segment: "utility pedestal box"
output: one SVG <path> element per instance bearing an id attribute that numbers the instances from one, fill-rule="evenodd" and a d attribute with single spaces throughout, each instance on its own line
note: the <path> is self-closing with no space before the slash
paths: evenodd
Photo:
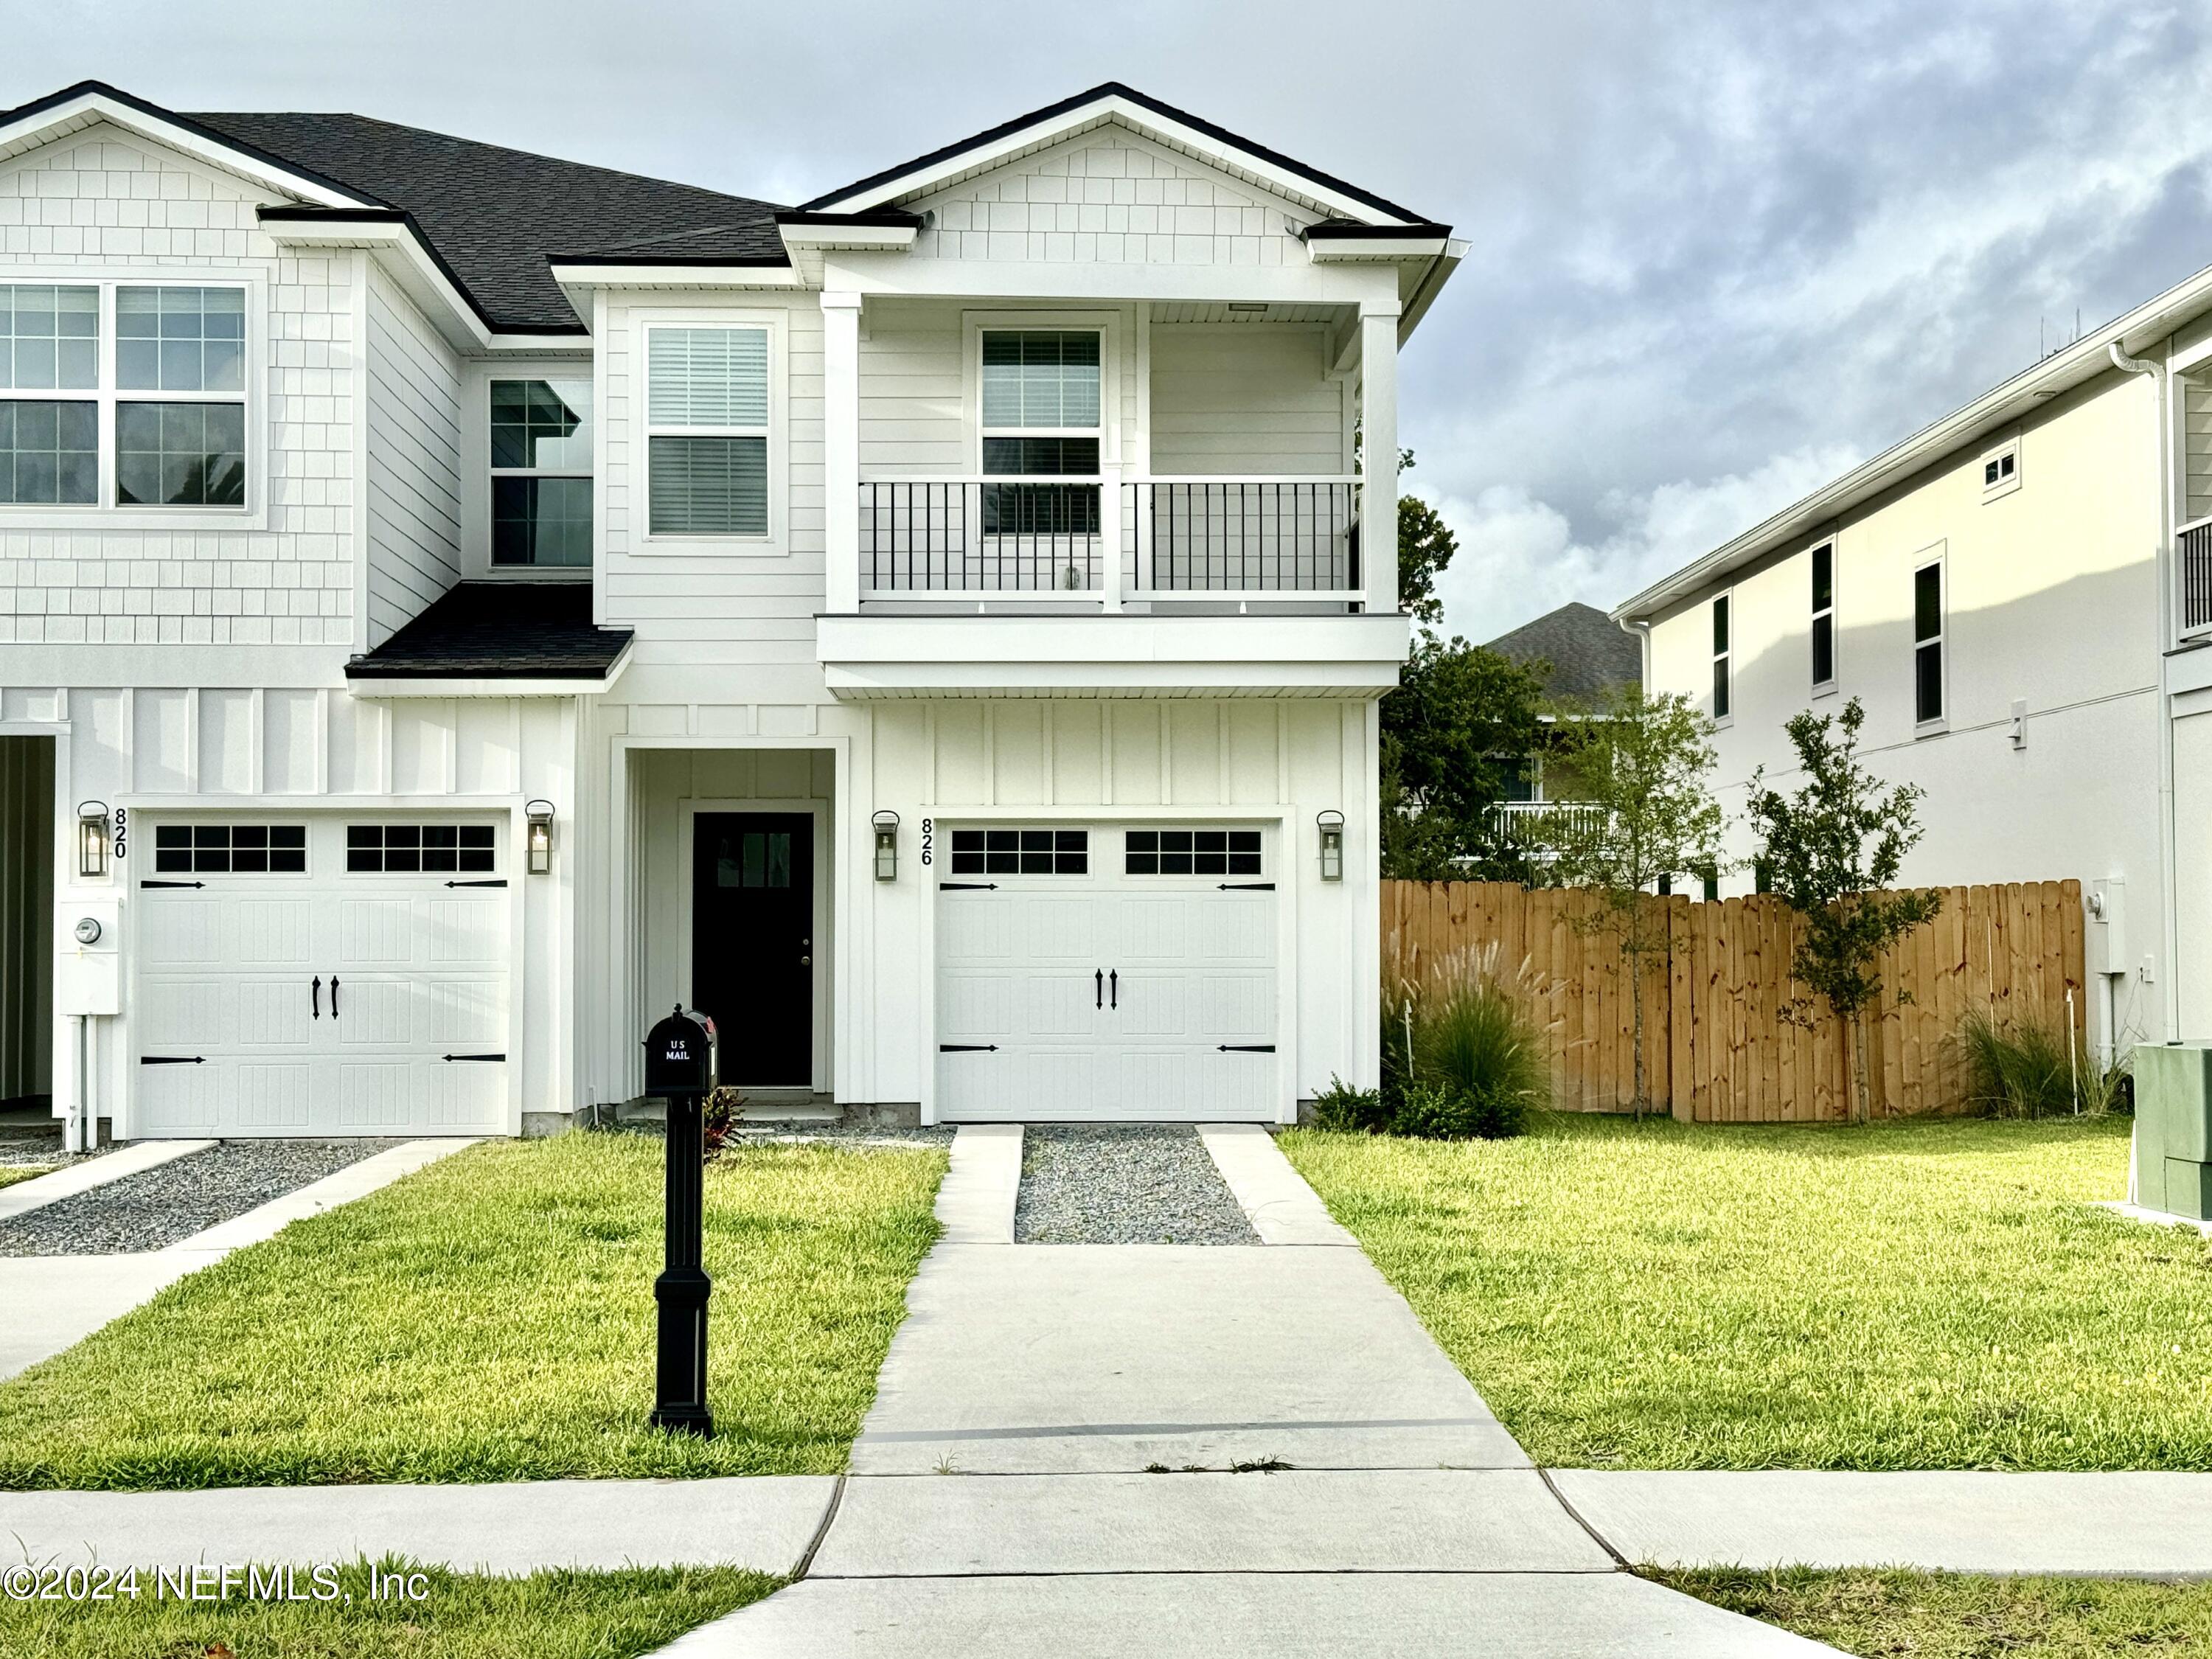
<path id="1" fill-rule="evenodd" d="M 2136 1203 L 2142 1208 L 2193 1219 L 2212 1219 L 2212 1043 L 2192 1042 L 2157 1046 L 2138 1045 L 2132 1052 L 2136 1111 L 2134 1145 Z"/>

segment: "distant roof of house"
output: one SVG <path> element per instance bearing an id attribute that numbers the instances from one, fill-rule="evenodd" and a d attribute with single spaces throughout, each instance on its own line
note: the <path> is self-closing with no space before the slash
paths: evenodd
<path id="1" fill-rule="evenodd" d="M 1640 641 L 1620 628 L 1603 611 L 1588 605 L 1571 602 L 1489 641 L 1488 648 L 1523 661 L 1540 659 L 1551 665 L 1546 690 L 1553 696 L 1594 698 L 1613 686 L 1638 684 L 1642 675 Z"/>
<path id="2" fill-rule="evenodd" d="M 592 585 L 581 581 L 539 582 L 465 581 L 454 586 L 374 650 L 347 662 L 349 678 L 468 678 L 603 679 L 634 637 L 631 629 L 599 628 L 592 622 Z"/>

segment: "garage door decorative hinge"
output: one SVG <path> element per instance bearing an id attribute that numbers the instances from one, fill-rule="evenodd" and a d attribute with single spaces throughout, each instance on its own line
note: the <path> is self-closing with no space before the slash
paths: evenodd
<path id="1" fill-rule="evenodd" d="M 504 1062 L 507 1056 L 503 1053 L 488 1053 L 484 1054 L 448 1054 L 442 1056 L 446 1062 Z"/>
<path id="2" fill-rule="evenodd" d="M 1273 1053 L 1276 1051 L 1276 1045 L 1267 1044 L 1240 1045 L 1223 1044 L 1218 1045 L 1218 1052 Z"/>
<path id="3" fill-rule="evenodd" d="M 184 881 L 142 879 L 138 884 L 141 889 L 203 889 L 205 884 L 198 881 Z"/>
<path id="4" fill-rule="evenodd" d="M 503 878 L 490 879 L 449 880 L 443 884 L 448 889 L 459 888 L 503 888 L 508 884 Z"/>
<path id="5" fill-rule="evenodd" d="M 1222 883 L 1218 884 L 1219 890 L 1275 890 L 1276 883 L 1269 882 L 1254 883 Z"/>
<path id="6" fill-rule="evenodd" d="M 992 1044 L 939 1043 L 939 1052 L 996 1052 L 999 1045 Z"/>
<path id="7" fill-rule="evenodd" d="M 182 1057 L 141 1055 L 138 1062 L 143 1065 L 163 1065 L 205 1064 L 204 1056 Z"/>
<path id="8" fill-rule="evenodd" d="M 997 884 L 982 884 L 947 882 L 939 884 L 939 890 L 948 891 L 956 890 L 997 890 Z"/>

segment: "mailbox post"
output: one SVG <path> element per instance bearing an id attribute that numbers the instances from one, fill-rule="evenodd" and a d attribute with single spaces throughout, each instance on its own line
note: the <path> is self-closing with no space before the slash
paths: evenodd
<path id="1" fill-rule="evenodd" d="M 710 1018 L 679 1006 L 654 1026 L 646 1040 L 645 1095 L 665 1103 L 665 1267 L 653 1288 L 658 1308 L 656 1403 L 650 1419 L 653 1426 L 712 1437 L 713 1422 L 707 1401 L 707 1313 L 712 1283 L 703 1267 L 703 1097 L 716 1083 L 716 1036 Z"/>

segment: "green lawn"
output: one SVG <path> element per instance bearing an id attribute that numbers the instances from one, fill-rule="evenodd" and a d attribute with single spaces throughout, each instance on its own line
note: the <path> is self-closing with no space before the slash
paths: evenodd
<path id="1" fill-rule="evenodd" d="M 710 1568 L 543 1572 L 519 1579 L 428 1571 L 419 1601 L 372 1601 L 366 1563 L 339 1571 L 334 1589 L 350 1601 L 260 1602 L 237 1596 L 221 1605 L 156 1599 L 153 1575 L 138 1575 L 139 1596 L 88 1605 L 0 1601 L 0 1652 L 51 1659 L 201 1659 L 204 1654 L 244 1659 L 624 1659 L 659 1649 L 684 1632 L 769 1595 L 781 1581 L 736 1569 Z M 305 1595 L 313 1581 L 302 1567 L 293 1581 Z"/>
<path id="2" fill-rule="evenodd" d="M 1731 1610 L 1755 1617 L 1867 1659 L 2106 1659 L 2109 1656 L 2202 1655 L 2212 1651 L 2212 1584 L 2052 1578 L 2004 1579 L 1891 1571 L 1814 1571 L 1801 1569 L 1776 1572 L 1727 1571 L 1647 1571 L 1645 1576 Z"/>
<path id="3" fill-rule="evenodd" d="M 773 1145 L 737 1150 L 709 1168 L 706 1193 L 713 1406 L 719 1435 L 709 1443 L 648 1431 L 653 1346 L 652 1281 L 660 1265 L 661 1145 L 646 1138 L 575 1133 L 545 1141 L 490 1143 L 456 1155 L 363 1200 L 300 1224 L 194 1276 L 64 1354 L 0 1387 L 0 1487 L 153 1488 L 382 1481 L 462 1482 L 577 1477 L 830 1473 L 842 1469 L 920 1258 L 936 1236 L 933 1197 L 946 1162 L 943 1151 Z"/>
<path id="4" fill-rule="evenodd" d="M 19 1182 L 47 1173 L 49 1166 L 0 1164 L 0 1188 Z"/>
<path id="5" fill-rule="evenodd" d="M 2089 1206 L 2124 1194 L 2129 1124 L 2124 1119 L 2050 1122 L 1921 1121 L 1852 1128 L 1713 1127 L 1563 1116 L 1516 1141 L 1445 1144 L 1297 1131 L 1281 1145 L 1539 1463 L 1563 1467 L 1897 1468 L 2212 1469 L 2212 1249 L 2191 1230 L 2139 1225 Z"/>

